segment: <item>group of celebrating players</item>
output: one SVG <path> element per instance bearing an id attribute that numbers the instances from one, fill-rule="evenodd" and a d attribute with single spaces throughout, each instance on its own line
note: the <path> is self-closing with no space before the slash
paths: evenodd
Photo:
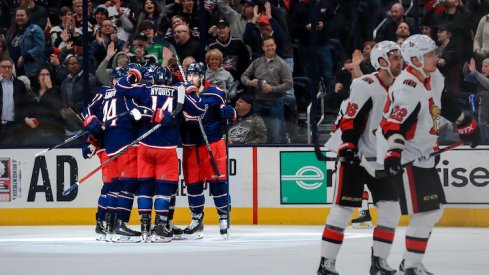
<path id="1" fill-rule="evenodd" d="M 89 133 L 89 137 L 82 148 L 83 157 L 90 158 L 97 153 L 103 166 L 102 171 L 103 186 L 98 201 L 98 210 L 96 214 L 96 227 L 97 239 L 115 242 L 169 242 L 173 239 L 194 239 L 203 237 L 204 197 L 204 183 L 208 183 L 220 220 L 220 233 L 226 240 L 228 236 L 230 201 L 227 173 L 227 153 L 225 141 L 223 137 L 226 126 L 236 120 L 236 111 L 230 106 L 226 105 L 226 95 L 224 91 L 205 82 L 205 66 L 201 63 L 191 63 L 184 72 L 180 70 L 184 81 L 178 81 L 169 68 L 156 66 L 146 67 L 131 63 L 125 68 L 117 68 L 113 70 L 113 86 L 103 86 L 84 111 L 84 126 Z M 172 224 L 179 177 L 179 166 L 176 148 L 183 144 L 183 157 L 182 161 L 184 180 L 187 186 L 189 206 L 193 221 L 183 230 Z M 135 195 L 137 196 L 138 208 L 141 224 L 141 232 L 135 231 L 127 227 Z M 153 228 L 151 214 L 154 207 L 155 214 Z"/>
<path id="2" fill-rule="evenodd" d="M 377 225 L 374 229 L 370 271 L 370 275 L 395 275 L 397 270 L 389 266 L 387 261 L 393 242 L 395 233 L 401 214 L 409 214 L 409 223 L 406 230 L 404 255 L 397 274 L 413 275 L 418 274 L 433 274 L 426 269 L 422 262 L 433 228 L 443 214 L 442 204 L 446 203 L 445 195 L 436 167 L 436 158 L 430 157 L 437 149 L 437 138 L 443 119 L 455 124 L 461 140 L 469 143 L 473 149 L 479 142 L 479 130 L 476 121 L 460 109 L 455 102 L 445 91 L 444 78 L 437 68 L 436 44 L 430 37 L 423 35 L 412 35 L 404 41 L 400 47 L 394 42 L 384 41 L 375 45 L 370 54 L 371 63 L 377 71 L 354 80 L 351 85 L 350 97 L 343 102 L 336 124 L 336 130 L 326 145 L 338 153 L 338 160 L 336 176 L 336 190 L 332 206 L 323 232 L 321 248 L 321 259 L 317 275 L 336 275 L 336 259 L 344 239 L 344 231 L 350 220 L 355 207 L 360 207 L 365 183 L 371 192 L 374 204 L 378 212 Z M 403 165 L 412 161 L 411 165 Z M 404 62 L 407 66 L 403 69 Z"/>

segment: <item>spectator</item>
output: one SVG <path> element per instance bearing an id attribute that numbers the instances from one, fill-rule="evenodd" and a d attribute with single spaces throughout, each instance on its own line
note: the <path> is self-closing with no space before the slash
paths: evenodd
<path id="1" fill-rule="evenodd" d="M 236 123 L 232 125 L 228 132 L 228 140 L 229 144 L 262 144 L 267 142 L 267 129 L 265 123 L 261 117 L 257 115 L 253 112 L 253 96 L 243 93 L 239 95 L 238 99 L 235 104 L 235 108 L 238 117 Z"/>
<path id="2" fill-rule="evenodd" d="M 396 30 L 401 22 L 407 22 L 405 16 L 404 6 L 400 3 L 394 3 L 391 7 L 389 17 L 386 23 L 379 29 L 375 38 L 376 42 L 387 40 L 396 42 L 397 40 Z M 413 29 L 410 26 L 409 29 Z"/>
<path id="3" fill-rule="evenodd" d="M 135 17 L 134 13 L 131 8 L 125 5 L 123 0 L 114 0 L 114 6 L 108 7 L 109 14 L 109 18 L 113 23 L 116 27 L 117 33 L 118 38 L 124 41 L 129 41 L 131 35 L 135 28 Z"/>
<path id="4" fill-rule="evenodd" d="M 240 0 L 241 6 L 241 13 L 239 13 L 235 10 L 229 5 L 230 0 L 217 0 L 218 9 L 226 18 L 230 25 L 231 36 L 234 37 L 242 38 L 245 31 L 245 27 L 248 21 L 249 21 L 255 16 L 253 11 L 255 4 L 254 0 Z"/>
<path id="5" fill-rule="evenodd" d="M 10 58 L 9 57 L 9 53 L 8 49 L 7 44 L 3 35 L 0 35 L 0 59 Z"/>
<path id="6" fill-rule="evenodd" d="M 185 24 L 180 24 L 175 27 L 174 34 L 174 38 L 173 45 L 180 60 L 188 56 L 192 56 L 196 61 L 200 60 L 200 46 L 197 40 L 191 38 L 189 26 Z"/>
<path id="7" fill-rule="evenodd" d="M 410 30 L 410 28 L 407 22 L 400 22 L 398 26 L 396 32 L 396 37 L 397 37 L 396 41 L 399 41 L 400 38 L 403 41 L 408 37 L 411 35 Z"/>
<path id="8" fill-rule="evenodd" d="M 45 40 L 43 30 L 38 26 L 30 22 L 29 17 L 30 15 L 27 9 L 20 7 L 16 9 L 16 23 L 10 35 L 11 39 L 7 39 L 10 41 L 9 50 L 10 56 L 13 60 L 17 60 L 17 74 L 24 74 L 31 79 L 35 77 L 37 71 L 41 65 L 45 63 L 44 52 Z"/>
<path id="9" fill-rule="evenodd" d="M 89 87 L 84 87 L 83 82 L 83 76 L 82 78 L 83 71 L 81 66 L 82 62 L 81 57 L 77 57 L 73 55 L 69 55 L 64 61 L 64 65 L 69 73 L 65 80 L 62 83 L 60 87 L 60 94 L 62 100 L 66 106 L 62 111 L 62 115 L 66 122 L 66 126 L 65 133 L 67 138 L 80 133 L 83 127 L 83 121 L 80 115 L 83 110 L 86 97 L 87 98 L 93 98 L 96 90 L 96 85 L 95 76 L 89 73 Z M 85 141 L 81 138 L 77 140 L 77 145 L 81 145 Z"/>
<path id="10" fill-rule="evenodd" d="M 136 29 L 139 29 L 140 24 L 145 21 L 150 21 L 154 25 L 156 30 L 161 31 L 165 31 L 168 27 L 168 22 L 165 10 L 164 12 L 155 0 L 145 0 L 143 8 L 138 16 L 137 20 Z"/>
<path id="11" fill-rule="evenodd" d="M 267 136 L 268 143 L 279 144 L 285 142 L 285 134 L 283 122 L 284 118 L 284 98 L 286 91 L 291 89 L 293 85 L 292 76 L 284 60 L 276 55 L 276 43 L 273 37 L 265 37 L 262 46 L 265 55 L 254 60 L 243 74 L 241 78 L 242 83 L 255 91 L 255 112 L 263 118 L 267 127 Z"/>
<path id="12" fill-rule="evenodd" d="M 245 44 L 240 38 L 231 37 L 230 25 L 226 18 L 221 17 L 217 24 L 217 38 L 213 42 L 209 44 L 208 49 L 218 49 L 223 55 L 223 62 L 222 67 L 231 73 L 234 79 L 239 79 L 242 74 L 250 64 L 250 56 Z"/>
<path id="13" fill-rule="evenodd" d="M 489 14 L 484 16 L 480 19 L 474 39 L 473 46 L 474 55 L 476 62 L 475 64 L 478 66 L 478 64 L 482 64 L 482 60 L 489 57 Z"/>
<path id="14" fill-rule="evenodd" d="M 360 76 L 357 72 L 354 67 L 355 67 L 352 59 L 346 59 L 343 64 L 343 66 L 340 70 L 336 75 L 336 79 L 333 88 L 329 90 L 333 90 L 333 93 L 328 93 L 325 100 L 327 105 L 331 110 L 333 114 L 338 113 L 338 109 L 340 108 L 341 102 L 345 99 L 349 97 L 350 87 L 352 80 Z"/>
<path id="15" fill-rule="evenodd" d="M 439 58 L 438 59 L 437 66 L 440 71 L 445 77 L 445 86 L 449 94 L 454 96 L 458 95 L 461 85 L 463 77 L 462 70 L 462 64 L 460 54 L 457 50 L 455 44 L 452 40 L 453 34 L 451 26 L 448 24 L 442 24 L 438 26 L 437 37 L 438 37 L 437 41 L 439 45 L 436 51 Z"/>
<path id="16" fill-rule="evenodd" d="M 108 45 L 112 42 L 115 44 L 117 51 L 121 51 L 124 47 L 125 41 L 120 40 L 115 32 L 115 29 L 111 20 L 107 19 L 103 21 L 102 28 L 96 32 L 95 37 L 97 38 L 93 41 L 92 45 L 93 49 L 93 55 L 98 63 L 99 63 L 105 58 L 107 50 Z"/>
<path id="17" fill-rule="evenodd" d="M 75 27 L 82 29 L 83 21 L 83 8 L 82 4 L 83 0 L 73 0 L 72 3 L 72 9 L 74 12 Z M 91 17 L 92 13 L 92 4 L 91 0 L 87 0 L 87 4 L 88 16 Z M 89 18 L 88 27 L 88 31 L 90 35 L 90 37 L 93 33 L 93 25 L 90 21 L 90 19 Z"/>
<path id="18" fill-rule="evenodd" d="M 65 6 L 60 9 L 59 14 L 60 20 L 60 24 L 51 28 L 50 33 L 51 45 L 58 48 L 62 47 L 76 36 L 82 35 L 82 30 L 75 27 L 75 23 L 72 10 L 68 7 Z M 63 45 L 60 44 L 64 41 Z"/>
<path id="19" fill-rule="evenodd" d="M 147 21 L 143 21 L 140 25 L 138 31 L 142 32 L 146 35 L 147 39 L 147 43 L 146 50 L 150 53 L 154 54 L 158 58 L 157 63 L 162 65 L 163 61 L 163 48 L 169 48 L 172 52 L 176 52 L 176 51 L 172 44 L 160 37 L 157 33 L 155 27 L 151 22 Z"/>
<path id="20" fill-rule="evenodd" d="M 242 38 L 244 42 L 251 47 L 252 55 L 252 59 L 255 59 L 263 55 L 262 40 L 267 37 L 274 37 L 274 39 L 277 43 L 277 53 L 281 58 L 283 55 L 283 50 L 282 46 L 286 41 L 287 37 L 279 23 L 271 16 L 271 12 L 268 12 L 265 16 L 258 12 L 258 6 L 254 6 L 254 16 L 252 20 L 246 24 L 246 28 Z M 269 8 L 270 4 L 267 5 Z"/>
<path id="21" fill-rule="evenodd" d="M 475 61 L 473 57 L 468 64 L 469 73 L 467 77 L 473 79 L 477 84 L 476 92 L 476 96 L 478 104 L 478 124 L 481 131 L 482 144 L 489 144 L 489 58 L 484 59 L 482 62 L 482 69 L 481 73 L 477 71 Z"/>
<path id="22" fill-rule="evenodd" d="M 32 145 L 53 145 L 61 143 L 64 141 L 65 133 L 63 123 L 63 119 L 61 115 L 61 110 L 65 107 L 59 96 L 59 90 L 53 83 L 50 70 L 48 66 L 42 65 L 37 76 L 37 81 L 32 86 L 32 91 L 35 97 L 35 103 L 29 111 L 29 118 L 35 120 L 36 122 L 25 141 L 25 144 Z"/>
<path id="23" fill-rule="evenodd" d="M 0 58 L 0 109 L 1 118 L 0 125 L 0 145 L 2 146 L 17 145 L 22 144 L 27 130 L 27 125 L 33 126 L 35 122 L 31 119 L 26 118 L 29 106 L 31 106 L 33 100 L 28 94 L 25 86 L 21 81 L 14 77 L 12 72 L 14 65 L 13 61 L 8 58 Z"/>
<path id="24" fill-rule="evenodd" d="M 217 49 L 212 49 L 207 52 L 205 56 L 205 60 L 207 65 L 207 69 L 205 74 L 205 80 L 209 81 L 212 85 L 216 86 L 225 91 L 229 100 L 231 100 L 236 97 L 236 86 L 234 83 L 234 78 L 227 70 L 223 68 L 222 64 L 223 60 L 223 56 L 221 52 Z M 232 88 L 232 90 L 229 89 Z"/>
<path id="25" fill-rule="evenodd" d="M 94 26 L 93 24 L 93 29 L 94 33 L 97 33 L 102 27 L 104 19 L 105 20 L 110 20 L 109 17 L 109 13 L 107 7 L 104 5 L 98 5 L 94 12 L 94 16 L 96 24 Z"/>
<path id="26" fill-rule="evenodd" d="M 134 38 L 133 44 L 130 51 L 128 55 L 130 59 L 130 63 L 135 63 L 139 64 L 143 66 L 148 66 L 152 65 L 157 64 L 157 56 L 153 53 L 149 53 L 146 49 L 148 43 L 148 39 L 145 33 L 141 33 L 137 34 Z"/>
<path id="27" fill-rule="evenodd" d="M 452 35 L 451 39 L 460 55 L 460 59 L 464 62 L 468 60 L 473 55 L 473 40 L 472 38 L 473 34 L 470 25 L 470 16 L 460 3 L 460 0 L 447 0 L 442 2 L 445 7 L 445 11 L 440 14 L 433 14 L 435 8 L 434 8 L 424 16 L 433 21 L 436 33 L 438 27 L 443 24 L 449 24 L 452 28 Z"/>
<path id="28" fill-rule="evenodd" d="M 43 7 L 36 4 L 37 3 L 33 0 L 20 0 L 20 7 L 27 9 L 30 15 L 30 19 L 31 23 L 38 25 L 43 31 L 46 27 L 48 16 L 47 10 Z"/>
<path id="29" fill-rule="evenodd" d="M 114 68 L 120 67 L 125 68 L 129 62 L 129 56 L 124 51 L 116 52 L 115 46 L 113 42 L 109 44 L 107 50 L 107 54 L 103 61 L 99 65 L 96 71 L 96 77 L 97 81 L 104 85 L 108 86 L 112 86 L 112 72 Z M 109 62 L 112 60 L 111 66 L 109 66 Z"/>

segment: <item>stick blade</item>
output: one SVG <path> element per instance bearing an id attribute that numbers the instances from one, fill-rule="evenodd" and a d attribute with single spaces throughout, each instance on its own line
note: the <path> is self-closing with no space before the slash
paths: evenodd
<path id="1" fill-rule="evenodd" d="M 78 187 L 79 183 L 77 181 L 76 183 L 70 186 L 67 190 L 63 191 L 62 195 L 65 196 L 66 196 L 70 193 L 75 189 Z"/>

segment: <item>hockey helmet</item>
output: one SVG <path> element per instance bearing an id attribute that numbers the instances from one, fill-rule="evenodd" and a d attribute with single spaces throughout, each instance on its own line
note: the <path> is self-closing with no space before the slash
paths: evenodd
<path id="1" fill-rule="evenodd" d="M 149 65 L 151 66 L 142 67 L 143 69 L 143 81 L 148 82 L 152 82 L 153 84 L 155 77 L 155 73 L 158 67 L 159 66 L 153 65 Z"/>
<path id="2" fill-rule="evenodd" d="M 117 67 L 116 68 L 112 70 L 111 76 L 113 80 L 117 80 L 123 77 L 127 72 L 127 68 Z"/>
<path id="3" fill-rule="evenodd" d="M 409 65 L 418 69 L 423 69 L 424 65 L 424 55 L 436 49 L 436 45 L 434 41 L 428 36 L 419 34 L 416 34 L 409 37 L 405 40 L 401 46 L 401 54 L 405 62 Z M 411 60 L 413 57 L 417 57 L 421 63 L 421 67 L 415 66 Z"/>
<path id="4" fill-rule="evenodd" d="M 202 80 L 203 79 L 205 75 L 206 69 L 205 65 L 201 62 L 196 62 L 192 63 L 187 67 L 186 72 L 187 75 L 192 74 L 196 74 L 201 75 Z"/>
<path id="5" fill-rule="evenodd" d="M 169 68 L 167 67 L 158 67 L 154 73 L 154 81 L 156 84 L 165 85 L 171 85 L 172 83 L 172 74 Z"/>
<path id="6" fill-rule="evenodd" d="M 390 41 L 383 41 L 376 44 L 371 51 L 370 56 L 370 60 L 372 65 L 376 70 L 385 69 L 390 70 L 390 68 L 389 53 L 393 51 L 397 51 L 401 50 L 397 43 Z M 379 59 L 382 58 L 387 62 L 387 66 L 383 67 L 380 64 Z"/>

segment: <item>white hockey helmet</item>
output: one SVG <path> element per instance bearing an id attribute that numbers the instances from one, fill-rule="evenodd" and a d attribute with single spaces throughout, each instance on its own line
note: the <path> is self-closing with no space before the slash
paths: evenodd
<path id="1" fill-rule="evenodd" d="M 389 71 L 390 71 L 390 68 L 389 53 L 396 50 L 399 52 L 400 48 L 397 43 L 390 41 L 383 41 L 376 44 L 371 51 L 370 56 L 370 60 L 372 65 L 376 70 L 385 69 Z M 387 66 L 386 67 L 382 67 L 379 62 L 380 57 L 381 58 L 382 58 L 387 62 Z"/>
<path id="2" fill-rule="evenodd" d="M 403 43 L 401 47 L 401 54 L 405 62 L 409 65 L 418 69 L 423 69 L 424 65 L 424 55 L 436 49 L 436 45 L 434 41 L 427 35 L 416 34 L 407 38 Z M 421 63 L 421 67 L 415 66 L 412 62 L 412 57 L 417 57 Z"/>

